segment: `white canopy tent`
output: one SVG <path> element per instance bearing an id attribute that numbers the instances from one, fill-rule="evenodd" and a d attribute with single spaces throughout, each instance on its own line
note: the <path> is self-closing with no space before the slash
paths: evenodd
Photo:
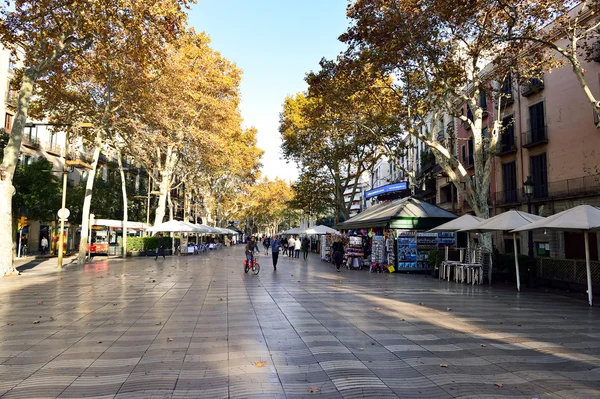
<path id="1" fill-rule="evenodd" d="M 534 222 L 544 219 L 543 217 L 516 210 L 510 210 L 483 221 L 473 226 L 457 230 L 462 232 L 466 231 L 482 233 L 496 231 L 510 231 L 529 225 Z M 520 291 L 520 281 L 518 257 L 516 235 L 513 231 L 513 237 L 517 286 L 517 290 Z"/>
<path id="2" fill-rule="evenodd" d="M 593 302 L 592 287 L 592 282 L 589 247 L 589 232 L 593 232 L 600 231 L 600 208 L 589 205 L 580 205 L 556 214 L 534 223 L 514 229 L 513 233 L 524 231 L 539 229 L 546 229 L 566 231 L 575 231 L 584 233 L 584 238 L 586 257 L 586 268 L 589 306 L 592 306 Z"/>
<path id="3" fill-rule="evenodd" d="M 299 234 L 315 235 L 336 234 L 340 233 L 336 230 L 327 226 L 322 225 L 318 225 L 318 226 L 309 227 L 309 228 L 299 231 Z"/>

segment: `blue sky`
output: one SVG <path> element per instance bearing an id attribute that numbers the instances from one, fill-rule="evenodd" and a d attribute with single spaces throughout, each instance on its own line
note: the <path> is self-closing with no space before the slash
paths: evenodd
<path id="1" fill-rule="evenodd" d="M 244 72 L 241 87 L 242 102 L 241 108 L 245 126 L 255 126 L 258 130 L 258 144 L 265 152 L 263 173 L 270 178 L 279 177 L 288 180 L 297 178 L 296 166 L 292 163 L 288 164 L 281 158 L 280 151 L 281 140 L 278 130 L 279 115 L 285 96 L 307 89 L 304 80 L 305 73 L 318 69 L 318 62 L 322 57 L 334 58 L 345 46 L 336 39 L 346 30 L 348 23 L 345 13 L 348 0 L 199 0 L 190 13 L 190 23 L 196 30 L 208 33 L 211 38 L 213 48 L 238 65 Z"/>

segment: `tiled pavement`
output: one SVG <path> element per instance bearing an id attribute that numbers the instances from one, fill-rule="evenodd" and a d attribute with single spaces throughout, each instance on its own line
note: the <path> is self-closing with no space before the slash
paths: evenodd
<path id="1" fill-rule="evenodd" d="M 203 255 L 162 260 L 142 259 L 112 262 L 100 261 L 84 267 L 71 266 L 60 272 L 40 273 L 36 267 L 19 277 L 0 279 L 0 394 L 2 398 L 312 398 L 520 398 L 600 398 L 600 309 L 589 309 L 584 302 L 548 294 L 526 293 L 443 282 L 425 276 L 377 274 L 344 270 L 340 274 L 313 255 L 308 262 L 283 257 L 276 273 L 265 256 L 259 277 L 241 271 L 242 246 Z M 266 360 L 263 368 L 255 364 Z"/>

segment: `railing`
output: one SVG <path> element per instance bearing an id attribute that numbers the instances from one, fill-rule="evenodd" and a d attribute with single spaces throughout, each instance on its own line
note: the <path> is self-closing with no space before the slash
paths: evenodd
<path id="1" fill-rule="evenodd" d="M 553 258 L 536 258 L 536 262 L 537 276 L 544 279 L 578 283 L 587 283 L 587 271 L 585 260 L 577 260 Z M 591 267 L 591 277 L 592 283 L 597 285 L 600 284 L 600 261 L 592 261 L 590 265 Z"/>
<path id="2" fill-rule="evenodd" d="M 522 190 L 516 189 L 511 189 L 507 190 L 493 193 L 495 201 L 498 205 L 516 203 L 522 202 L 523 196 Z"/>
<path id="3" fill-rule="evenodd" d="M 23 135 L 22 143 L 27 146 L 32 148 L 36 148 L 36 149 L 40 147 L 40 142 L 38 138 L 36 137 L 30 137 L 25 135 L 24 137 Z"/>
<path id="4" fill-rule="evenodd" d="M 548 138 L 546 125 L 541 127 L 524 133 L 523 132 L 524 138 L 523 143 L 523 147 L 528 148 L 540 144 L 548 143 Z"/>
<path id="5" fill-rule="evenodd" d="M 542 90 L 543 90 L 544 86 L 543 80 L 541 80 L 536 78 L 532 78 L 529 82 L 521 86 L 521 94 L 526 97 L 530 96 Z"/>
<path id="6" fill-rule="evenodd" d="M 10 90 L 12 91 L 8 91 L 6 101 L 6 105 L 11 108 L 17 108 L 18 94 L 16 91 Z"/>
<path id="7" fill-rule="evenodd" d="M 42 145 L 42 147 L 46 152 L 54 154 L 60 156 L 62 153 L 62 146 L 59 145 L 55 143 L 51 143 L 47 142 Z"/>
<path id="8" fill-rule="evenodd" d="M 503 155 L 511 153 L 517 152 L 516 139 L 515 135 L 511 135 L 503 134 L 501 140 L 499 144 L 499 150 L 498 155 Z"/>
<path id="9" fill-rule="evenodd" d="M 94 160 L 91 154 L 79 152 L 80 151 L 70 151 L 67 155 L 69 160 L 78 160 L 86 163 L 90 163 Z"/>
<path id="10" fill-rule="evenodd" d="M 568 198 L 600 194 L 600 176 L 585 176 L 583 177 L 552 182 L 547 184 L 539 184 L 534 187 L 534 191 L 531 200 L 552 198 L 553 199 Z M 494 199 L 497 205 L 518 203 L 527 201 L 527 198 L 522 189 L 511 189 L 509 190 L 494 192 Z"/>

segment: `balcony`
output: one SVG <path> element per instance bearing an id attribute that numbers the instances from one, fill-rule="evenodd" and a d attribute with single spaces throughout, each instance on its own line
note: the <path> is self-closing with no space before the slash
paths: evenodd
<path id="1" fill-rule="evenodd" d="M 498 143 L 498 155 L 505 155 L 517 152 L 518 149 L 516 145 L 516 137 L 513 135 L 502 134 L 500 143 Z"/>
<path id="2" fill-rule="evenodd" d="M 18 92 L 13 90 L 9 90 L 7 94 L 6 102 L 6 106 L 10 109 L 14 110 L 17 108 L 18 96 Z"/>
<path id="3" fill-rule="evenodd" d="M 469 154 L 466 158 L 463 158 L 463 166 L 467 169 L 473 168 L 474 166 L 474 158 L 473 154 Z"/>
<path id="4" fill-rule="evenodd" d="M 67 155 L 67 159 L 74 161 L 81 161 L 85 163 L 90 163 L 93 161 L 92 156 L 93 155 L 77 151 L 71 150 Z"/>
<path id="5" fill-rule="evenodd" d="M 107 156 L 105 154 L 101 153 L 100 154 L 98 160 L 99 163 L 106 164 L 108 161 Z"/>
<path id="6" fill-rule="evenodd" d="M 516 189 L 509 189 L 507 190 L 493 193 L 494 200 L 496 203 L 498 205 L 517 204 L 521 202 L 523 197 L 523 193 L 522 190 Z"/>
<path id="7" fill-rule="evenodd" d="M 38 138 L 36 137 L 23 136 L 22 143 L 25 146 L 34 149 L 39 149 L 40 147 L 40 143 Z"/>
<path id="8" fill-rule="evenodd" d="M 528 97 L 539 92 L 544 89 L 544 85 L 543 80 L 532 78 L 529 82 L 521 86 L 521 93 L 524 97 Z"/>
<path id="9" fill-rule="evenodd" d="M 512 89 L 508 92 L 503 92 L 503 94 L 499 101 L 500 109 L 502 109 L 513 104 L 514 104 L 514 97 L 512 93 Z"/>
<path id="10" fill-rule="evenodd" d="M 546 126 L 542 126 L 541 128 L 534 129 L 530 131 L 523 133 L 524 136 L 523 145 L 524 148 L 528 148 L 533 147 L 539 145 L 548 143 L 548 139 Z"/>
<path id="11" fill-rule="evenodd" d="M 51 143 L 47 142 L 42 145 L 43 150 L 49 153 L 54 155 L 59 156 L 62 154 L 62 146 L 61 146 L 56 143 Z"/>

